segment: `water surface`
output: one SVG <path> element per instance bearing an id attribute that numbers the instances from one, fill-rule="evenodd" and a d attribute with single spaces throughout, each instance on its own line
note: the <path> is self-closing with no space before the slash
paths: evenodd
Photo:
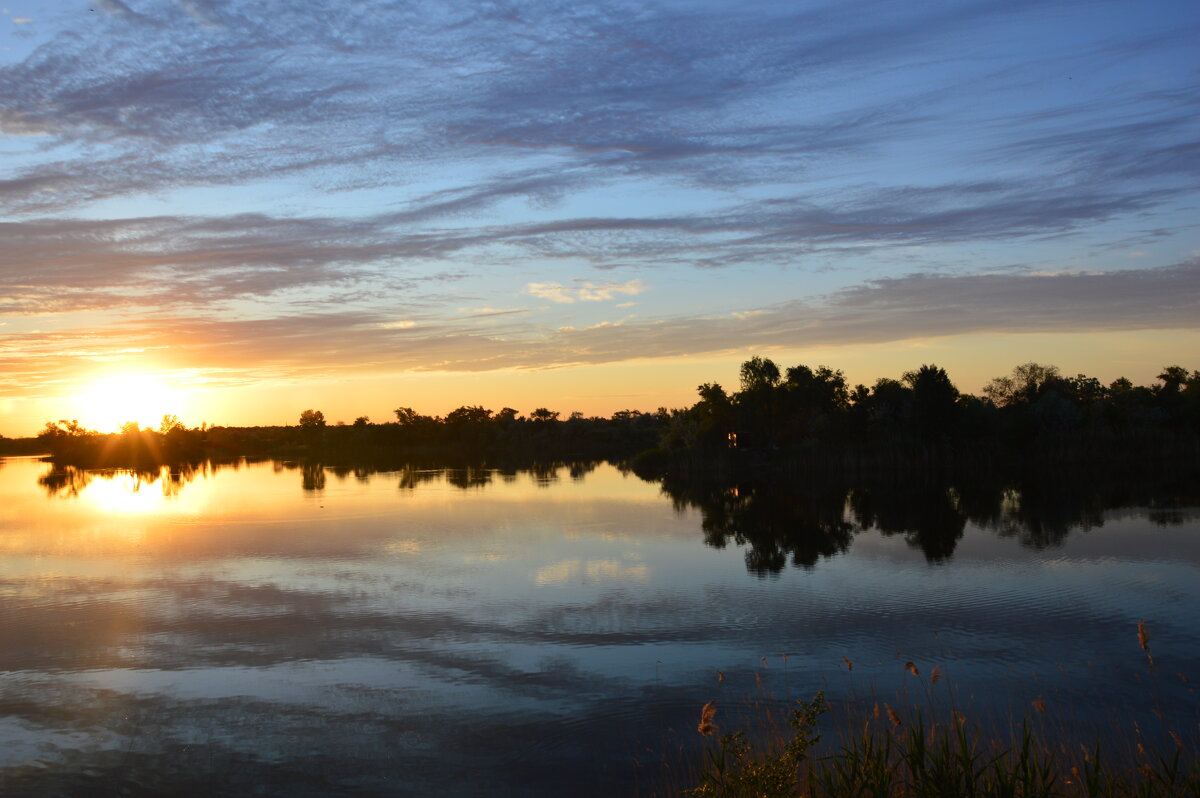
<path id="1" fill-rule="evenodd" d="M 663 761 L 677 763 L 700 742 L 694 730 L 700 704 L 716 698 L 726 724 L 748 700 L 807 698 L 820 688 L 837 702 L 947 703 L 996 722 L 1023 715 L 1041 697 L 1065 732 L 1127 730 L 1137 721 L 1148 736 L 1173 730 L 1194 740 L 1199 716 L 1192 678 L 1200 678 L 1200 517 L 1187 493 L 973 484 L 655 483 L 603 463 L 534 469 L 337 469 L 272 462 L 157 473 L 58 471 L 32 458 L 0 462 L 0 791 L 6 794 L 77 794 L 475 795 L 648 794 L 661 787 Z M 1135 627 L 1143 619 L 1152 632 L 1153 670 L 1138 645 Z"/>

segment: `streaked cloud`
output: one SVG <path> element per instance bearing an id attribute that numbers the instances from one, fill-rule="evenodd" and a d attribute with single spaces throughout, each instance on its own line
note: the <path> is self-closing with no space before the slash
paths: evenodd
<path id="1" fill-rule="evenodd" d="M 595 283 L 588 281 L 581 281 L 572 286 L 565 286 L 559 283 L 529 283 L 526 287 L 527 293 L 539 298 L 546 299 L 556 303 L 571 304 L 577 302 L 598 302 L 607 301 L 619 295 L 636 295 L 645 290 L 645 284 L 639 279 L 634 279 L 621 284 L 611 283 Z"/>
<path id="2" fill-rule="evenodd" d="M 82 329 L 0 336 L 0 374 L 0 394 L 28 393 L 30 382 L 60 382 L 79 372 L 84 364 L 165 349 L 185 357 L 214 386 L 280 378 L 295 379 L 402 371 L 485 371 L 511 368 L 530 369 L 616 362 L 636 358 L 712 354 L 772 348 L 865 344 L 963 334 L 1195 329 L 1195 308 L 1200 305 L 1200 261 L 1194 260 L 1159 269 L 1049 275 L 1007 274 L 949 276 L 918 274 L 876 280 L 808 302 L 787 302 L 750 312 L 709 317 L 688 315 L 546 329 L 527 322 L 480 328 L 469 317 L 460 323 L 395 321 L 363 310 L 252 320 L 168 316 L 110 324 L 100 330 Z"/>

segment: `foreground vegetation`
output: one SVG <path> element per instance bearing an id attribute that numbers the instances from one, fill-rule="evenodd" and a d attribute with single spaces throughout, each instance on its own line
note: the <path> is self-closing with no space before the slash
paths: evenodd
<path id="1" fill-rule="evenodd" d="M 702 710 L 698 733 L 712 738 L 696 786 L 683 793 L 694 798 L 789 798 L 796 796 L 899 798 L 1015 798 L 1019 797 L 1144 798 L 1200 795 L 1200 769 L 1193 750 L 1187 752 L 1181 739 L 1167 753 L 1150 753 L 1139 743 L 1136 757 L 1122 766 L 1110 763 L 1098 744 L 1075 753 L 1036 737 L 1026 720 L 1013 742 L 990 739 L 955 711 L 946 722 L 927 726 L 920 715 L 907 721 L 889 707 L 882 713 L 878 709 L 861 724 L 861 730 L 828 755 L 818 754 L 820 716 L 826 711 L 824 696 L 819 692 L 811 702 L 800 702 L 791 714 L 791 732 L 755 748 L 743 732 L 720 734 L 715 722 L 716 705 L 709 703 Z"/>
<path id="2" fill-rule="evenodd" d="M 940 711 L 932 699 L 932 688 L 941 678 L 940 667 L 926 675 L 928 708 L 897 711 L 888 704 L 843 716 L 844 730 L 836 744 L 822 744 L 821 719 L 829 708 L 821 691 L 810 701 L 794 702 L 787 729 L 774 722 L 770 704 L 757 706 L 756 715 L 766 721 L 752 743 L 744 731 L 721 733 L 714 701 L 702 706 L 697 731 L 707 742 L 691 788 L 682 793 L 693 798 L 790 798 L 797 796 L 896 798 L 1150 798 L 1200 795 L 1200 760 L 1195 729 L 1172 728 L 1161 709 L 1162 693 L 1152 692 L 1150 703 L 1159 728 L 1142 727 L 1135 719 L 1114 739 L 1110 731 L 1102 745 L 1097 729 L 1093 740 L 1070 740 L 1070 733 L 1048 721 L 1046 702 L 1040 696 L 1031 703 L 1038 720 L 1010 721 L 1002 731 L 988 730 L 968 720 L 953 704 Z M 1137 623 L 1136 636 L 1151 685 L 1158 679 L 1146 623 Z M 912 676 L 921 677 L 917 666 L 909 661 L 903 666 Z M 1176 677 L 1186 686 L 1188 678 L 1179 672 Z"/>
<path id="3" fill-rule="evenodd" d="M 363 415 L 350 424 L 328 424 L 321 410 L 305 409 L 293 427 L 188 427 L 167 415 L 157 429 L 143 429 L 131 421 L 118 433 L 102 434 L 67 420 L 48 423 L 36 442 L 0 440 L 0 452 L 19 453 L 36 447 L 61 462 L 87 466 L 133 466 L 210 457 L 253 455 L 319 456 L 327 460 L 372 457 L 504 456 L 532 458 L 633 457 L 642 471 L 663 473 L 697 464 L 707 469 L 720 464 L 743 466 L 749 461 L 819 458 L 823 463 L 890 467 L 917 462 L 1032 456 L 1086 460 L 1140 457 L 1200 459 L 1200 373 L 1177 366 L 1164 367 L 1155 385 L 1137 386 L 1122 377 L 1107 385 L 1088 375 L 1064 376 L 1056 367 L 1026 363 L 991 381 L 979 396 L 961 393 L 944 370 L 932 364 L 866 385 L 849 386 L 840 370 L 800 365 L 782 370 L 770 359 L 753 357 L 741 366 L 739 390 L 731 394 L 714 382 L 698 386 L 699 401 L 689 408 L 643 412 L 625 409 L 605 419 L 538 408 L 525 415 L 511 407 L 495 412 L 481 406 L 462 406 L 441 417 L 422 415 L 405 406 L 394 410 L 395 420 L 375 424 Z"/>

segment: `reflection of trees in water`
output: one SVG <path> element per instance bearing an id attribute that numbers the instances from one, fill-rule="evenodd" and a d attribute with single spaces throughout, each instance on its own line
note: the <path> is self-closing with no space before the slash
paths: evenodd
<path id="1" fill-rule="evenodd" d="M 403 491 L 413 492 L 419 485 L 424 483 L 438 480 L 443 472 L 439 469 L 419 469 L 412 466 L 407 466 L 399 471 L 399 477 L 398 488 Z"/>
<path id="2" fill-rule="evenodd" d="M 308 493 L 325 489 L 328 473 L 341 480 L 352 477 L 361 484 L 368 484 L 375 476 L 399 477 L 397 485 L 400 490 L 413 491 L 421 484 L 443 480 L 448 484 L 466 491 L 487 487 L 497 478 L 505 484 L 512 484 L 523 474 L 528 475 L 538 486 L 547 487 L 559 481 L 563 471 L 567 471 L 572 481 L 581 481 L 596 469 L 602 460 L 551 461 L 528 463 L 519 468 L 509 465 L 497 467 L 480 463 L 453 466 L 385 463 L 348 465 L 343 463 L 327 464 L 317 461 L 276 460 L 272 462 L 274 472 L 297 470 L 301 471 L 301 488 Z"/>
<path id="3" fill-rule="evenodd" d="M 850 490 L 850 505 L 858 527 L 863 530 L 873 528 L 885 536 L 902 535 L 909 546 L 922 550 L 928 562 L 943 562 L 951 557 L 965 530 L 966 518 L 957 500 L 958 494 L 949 485 L 938 483 L 926 483 L 915 485 L 891 483 Z"/>
<path id="4" fill-rule="evenodd" d="M 38 484 L 44 488 L 50 496 L 68 497 L 72 498 L 77 497 L 88 484 L 100 474 L 96 472 L 90 472 L 84 469 L 68 465 L 63 467 L 53 468 L 38 479 Z"/>
<path id="5" fill-rule="evenodd" d="M 540 487 L 548 487 L 558 481 L 559 477 L 559 464 L 551 462 L 539 463 L 532 464 L 529 468 L 529 472 L 533 477 L 536 484 Z"/>
<path id="6" fill-rule="evenodd" d="M 366 485 L 375 477 L 398 478 L 398 489 L 411 492 L 424 483 L 442 481 L 466 491 L 490 486 L 497 477 L 505 484 L 512 484 L 525 474 L 540 486 L 548 486 L 557 482 L 565 470 L 573 481 L 581 481 L 603 462 L 594 460 L 552 461 L 527 464 L 523 467 L 471 464 L 453 467 L 431 467 L 412 464 L 326 464 L 318 461 L 272 460 L 270 465 L 275 474 L 299 470 L 303 492 L 318 492 L 325 489 L 330 474 L 340 480 L 351 478 Z M 91 470 L 70 465 L 54 467 L 37 480 L 50 496 L 76 497 L 94 480 L 100 478 L 112 479 L 119 474 L 133 474 L 139 483 L 160 484 L 165 496 L 175 496 L 199 474 L 214 474 L 223 469 L 237 470 L 248 464 L 240 459 L 228 462 L 207 461 L 177 464 L 169 468 Z"/>
<path id="7" fill-rule="evenodd" d="M 780 572 L 790 559 L 794 566 L 812 568 L 821 557 L 830 557 L 848 550 L 855 528 L 845 515 L 846 490 L 844 486 L 825 484 L 794 485 L 785 491 L 768 484 L 706 482 L 698 484 L 665 480 L 664 489 L 679 510 L 691 505 L 701 508 L 705 544 L 722 549 L 731 541 L 740 546 L 749 546 L 745 556 L 748 569 L 760 575 Z"/>
<path id="8" fill-rule="evenodd" d="M 146 485 L 158 484 L 164 496 L 171 497 L 179 495 L 184 485 L 194 480 L 198 473 L 215 471 L 217 467 L 206 464 L 182 463 L 169 467 L 157 467 L 142 469 L 118 469 L 90 470 L 70 465 L 53 467 L 45 474 L 38 478 L 38 483 L 51 497 L 76 498 L 96 479 L 111 480 L 122 475 L 132 475 L 135 480 L 135 491 Z"/>
<path id="9" fill-rule="evenodd" d="M 1014 537 L 1023 545 L 1039 550 L 1061 545 L 1072 531 L 1084 531 L 1103 526 L 1105 509 L 1128 505 L 1121 496 L 1105 496 L 1100 492 L 1070 481 L 1056 481 L 1052 483 L 1028 480 L 1006 492 L 999 517 L 984 525 L 1003 537 Z"/>
<path id="10" fill-rule="evenodd" d="M 326 472 L 324 466 L 318 463 L 302 463 L 300 468 L 302 477 L 302 490 L 310 492 L 323 491 L 326 485 Z"/>
<path id="11" fill-rule="evenodd" d="M 449 469 L 445 472 L 447 483 L 465 490 L 475 488 L 480 488 L 490 484 L 492 477 L 492 470 L 482 467 L 468 467 L 459 469 Z"/>
<path id="12" fill-rule="evenodd" d="M 847 551 L 855 533 L 874 529 L 884 536 L 900 535 L 932 564 L 950 560 L 969 523 L 1037 549 L 1061 545 L 1069 534 L 1101 526 L 1107 510 L 1128 507 L 1150 507 L 1149 520 L 1159 524 L 1180 523 L 1195 516 L 1182 509 L 1200 504 L 1200 487 L 1194 476 L 1150 474 L 1134 480 L 1125 475 L 1051 474 L 1028 472 L 1015 477 L 980 474 L 937 475 L 929 474 L 850 480 L 827 475 L 798 478 L 725 479 L 665 477 L 662 486 L 677 508 L 695 507 L 701 511 L 705 544 L 721 549 L 730 542 L 749 547 L 745 555 L 748 569 L 760 575 L 780 572 L 787 563 L 811 569 L 821 557 L 831 557 Z"/>

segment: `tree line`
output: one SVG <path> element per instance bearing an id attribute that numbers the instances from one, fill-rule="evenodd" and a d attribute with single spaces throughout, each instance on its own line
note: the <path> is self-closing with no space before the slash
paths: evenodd
<path id="1" fill-rule="evenodd" d="M 691 408 L 672 414 L 660 437 L 661 449 L 671 452 L 728 450 L 795 451 L 818 445 L 949 446 L 967 443 L 999 446 L 1066 445 L 1138 439 L 1155 443 L 1171 440 L 1195 442 L 1200 429 L 1200 373 L 1177 366 L 1165 367 L 1151 386 L 1136 386 L 1123 376 L 1107 385 L 1088 375 L 1065 376 L 1057 367 L 1030 362 L 1016 366 L 1010 373 L 991 380 L 978 396 L 960 391 L 943 368 L 928 363 L 897 378 L 880 378 L 870 387 L 861 384 L 851 387 L 840 370 L 799 365 L 782 370 L 770 359 L 756 356 L 741 364 L 739 390 L 731 394 L 715 382 L 698 386 L 699 400 Z"/>
<path id="2" fill-rule="evenodd" d="M 410 407 L 397 407 L 390 419 L 376 424 L 364 415 L 349 423 L 328 424 L 321 409 L 302 410 L 295 425 L 259 427 L 186 426 L 169 414 L 155 430 L 128 422 L 119 433 L 101 434 L 70 420 L 50 421 L 37 437 L 37 447 L 68 463 L 108 465 L 166 462 L 205 456 L 310 455 L 327 458 L 472 456 L 628 458 L 640 452 L 643 466 L 689 459 L 707 463 L 717 454 L 721 459 L 857 452 L 935 452 L 955 449 L 986 453 L 1036 447 L 1083 451 L 1129 451 L 1129 447 L 1196 454 L 1200 449 L 1200 372 L 1175 365 L 1164 367 L 1153 385 L 1139 386 L 1122 377 L 1107 384 L 1087 375 L 1064 376 L 1057 367 L 1030 362 L 990 381 L 978 396 L 960 391 L 943 368 L 929 363 L 895 378 L 880 378 L 871 386 L 849 385 L 841 370 L 803 365 L 782 369 L 772 359 L 756 356 L 741 364 L 739 389 L 731 393 L 715 382 L 698 385 L 698 400 L 691 407 L 651 412 L 623 410 L 604 417 L 560 413 L 541 406 L 524 415 L 510 406 L 494 411 L 480 405 L 462 405 L 442 417 L 419 414 Z"/>

